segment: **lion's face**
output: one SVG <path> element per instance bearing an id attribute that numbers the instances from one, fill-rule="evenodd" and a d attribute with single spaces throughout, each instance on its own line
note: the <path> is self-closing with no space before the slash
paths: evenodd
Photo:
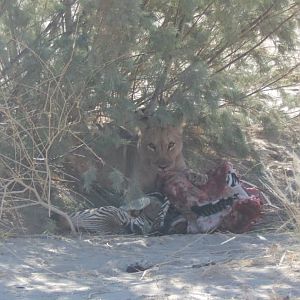
<path id="1" fill-rule="evenodd" d="M 139 144 L 139 151 L 140 157 L 144 164 L 153 172 L 157 173 L 161 173 L 176 169 L 181 168 L 184 163 L 182 155 L 182 128 L 167 125 L 163 127 L 158 126 L 154 126 L 142 129 Z"/>

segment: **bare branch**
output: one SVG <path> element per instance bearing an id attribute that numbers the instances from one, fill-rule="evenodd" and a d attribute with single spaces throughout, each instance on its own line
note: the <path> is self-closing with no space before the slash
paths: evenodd
<path id="1" fill-rule="evenodd" d="M 272 35 L 280 28 L 281 28 L 283 24 L 284 24 L 297 15 L 298 11 L 296 11 L 284 20 L 278 25 L 276 26 L 274 30 L 273 30 L 269 33 L 257 43 L 255 45 L 245 52 L 239 55 L 234 59 L 221 68 L 214 72 L 214 74 L 218 73 L 224 70 L 236 62 L 240 60 L 251 53 L 252 51 L 258 47 Z"/>

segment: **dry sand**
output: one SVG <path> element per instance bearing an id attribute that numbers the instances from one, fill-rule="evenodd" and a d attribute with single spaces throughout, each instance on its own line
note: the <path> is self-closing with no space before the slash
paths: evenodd
<path id="1" fill-rule="evenodd" d="M 82 236 L 79 238 L 51 237 L 28 237 L 1 239 L 0 244 L 0 300 L 26 299 L 30 300 L 55 299 L 59 300 L 100 299 L 106 300 L 111 299 L 121 300 L 132 299 L 242 299 L 249 299 L 300 299 L 300 242 L 288 234 L 260 234 L 252 233 L 240 235 L 227 234 L 195 235 L 179 235 L 155 237 L 127 237 L 123 236 L 101 237 Z M 130 273 L 125 272 L 128 266 L 136 263 L 150 268 L 144 272 Z"/>

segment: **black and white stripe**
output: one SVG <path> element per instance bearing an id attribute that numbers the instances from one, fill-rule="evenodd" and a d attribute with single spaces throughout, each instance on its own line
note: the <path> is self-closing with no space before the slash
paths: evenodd
<path id="1" fill-rule="evenodd" d="M 70 216 L 73 224 L 78 231 L 82 231 L 94 233 L 111 234 L 122 234 L 126 233 L 128 227 L 131 221 L 131 217 L 126 211 L 112 206 L 107 206 L 98 208 L 88 209 L 71 214 Z"/>
<path id="2" fill-rule="evenodd" d="M 139 216 L 133 217 L 124 209 L 111 206 L 107 206 L 105 207 L 95 208 L 77 212 L 71 215 L 70 215 L 72 222 L 75 227 L 77 231 L 82 232 L 80 231 L 105 235 L 118 234 L 147 234 L 153 231 L 154 224 L 158 225 L 163 221 L 165 214 L 165 208 L 161 216 L 161 213 L 153 220 L 141 212 Z"/>

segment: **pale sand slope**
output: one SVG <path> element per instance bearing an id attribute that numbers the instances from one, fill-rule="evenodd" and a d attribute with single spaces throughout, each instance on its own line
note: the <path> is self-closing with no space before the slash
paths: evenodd
<path id="1" fill-rule="evenodd" d="M 0 300 L 21 299 L 39 300 L 44 299 L 74 300 L 81 299 L 114 299 L 118 300 L 131 299 L 256 299 L 300 299 L 300 242 L 288 235 L 272 234 L 260 235 L 254 233 L 239 235 L 212 234 L 208 235 L 179 235 L 156 237 L 97 237 L 83 236 L 79 239 L 48 237 L 50 238 L 12 238 L 0 241 Z M 148 271 L 129 274 L 125 272 L 127 266 L 137 262 L 154 265 Z"/>

